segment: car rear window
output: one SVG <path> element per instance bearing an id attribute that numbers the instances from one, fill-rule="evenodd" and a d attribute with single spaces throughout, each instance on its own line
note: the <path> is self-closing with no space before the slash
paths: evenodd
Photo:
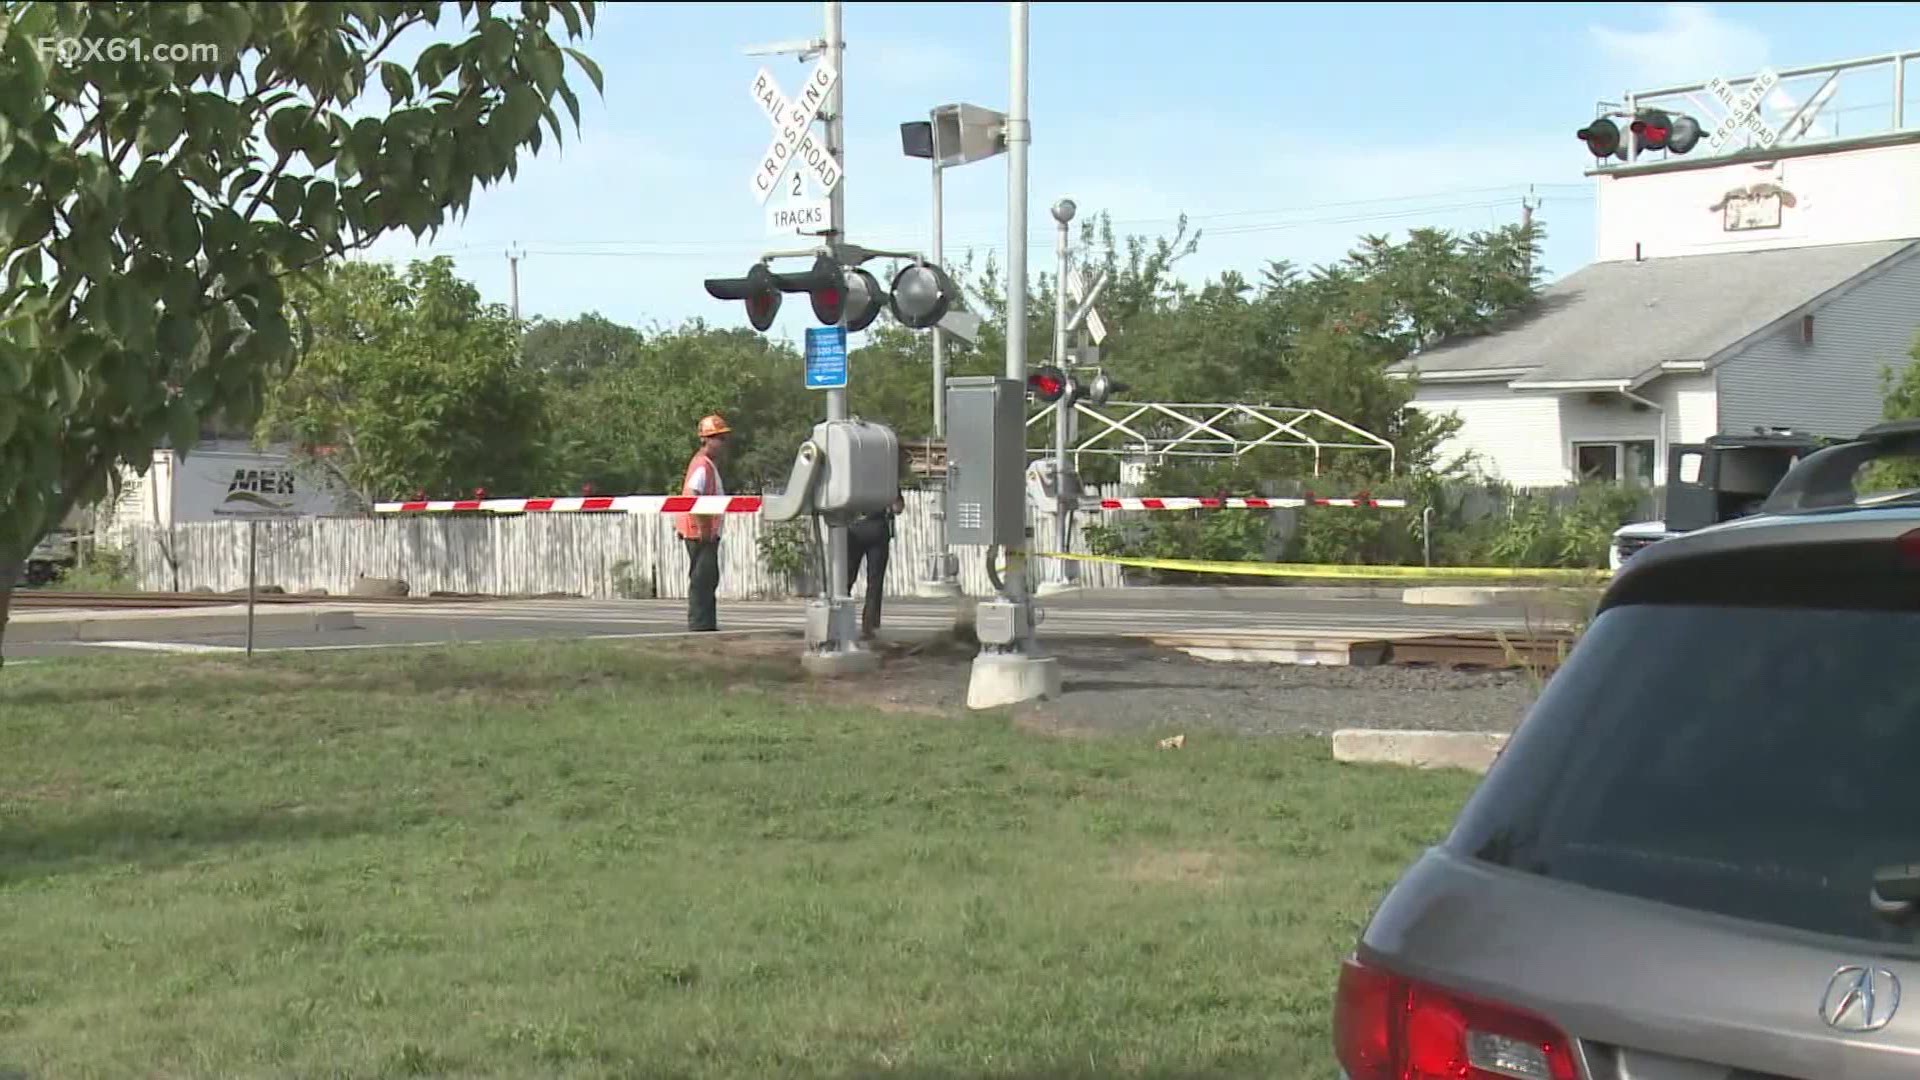
<path id="1" fill-rule="evenodd" d="M 1911 947 L 1920 934 L 1874 916 L 1868 899 L 1876 867 L 1920 862 L 1920 615 L 1908 611 L 1637 605 L 1612 609 L 1597 619 L 1514 736 L 1501 762 L 1466 806 L 1447 844 L 1451 850 L 1489 863 L 1620 894 L 1807 931 Z"/>

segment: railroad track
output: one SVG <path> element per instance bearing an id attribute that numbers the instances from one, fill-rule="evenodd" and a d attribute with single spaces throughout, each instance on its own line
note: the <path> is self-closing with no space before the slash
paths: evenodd
<path id="1" fill-rule="evenodd" d="M 245 604 L 246 594 L 90 592 L 20 589 L 13 593 L 12 606 L 15 610 L 42 609 L 177 609 Z M 310 596 L 260 592 L 255 597 L 255 605 L 295 605 L 319 603 L 365 605 L 441 604 L 485 601 L 498 598 L 462 594 L 396 597 L 346 596 Z"/>
<path id="2" fill-rule="evenodd" d="M 1573 635 L 1565 632 L 1537 632 L 1531 635 L 1521 635 L 1471 634 L 1444 635 L 1394 640 L 1388 644 L 1388 662 L 1399 665 L 1457 668 L 1483 668 L 1504 669 L 1529 667 L 1549 671 L 1558 667 L 1573 646 Z"/>

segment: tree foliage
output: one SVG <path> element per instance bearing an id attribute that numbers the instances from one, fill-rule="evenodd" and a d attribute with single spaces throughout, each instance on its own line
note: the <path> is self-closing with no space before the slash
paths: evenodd
<path id="1" fill-rule="evenodd" d="M 0 488 L 0 626 L 18 559 L 69 506 L 106 495 L 121 462 L 143 470 L 164 440 L 189 450 L 204 418 L 219 411 L 243 419 L 256 413 L 269 376 L 294 356 L 284 279 L 401 228 L 423 236 L 466 210 L 473 190 L 515 176 L 519 155 L 564 136 L 557 103 L 578 123 L 578 96 L 566 81 L 569 57 L 598 88 L 601 73 L 585 55 L 554 40 L 554 23 L 575 40 L 592 24 L 594 4 L 556 1 L 514 6 L 463 1 L 456 6 L 465 39 L 428 45 L 409 66 L 384 58 L 409 31 L 438 27 L 455 6 L 438 3 L 7 3 L 0 21 Z M 44 40 L 114 40 L 186 46 L 194 59 L 86 53 L 64 60 L 42 51 Z"/>
<path id="2" fill-rule="evenodd" d="M 535 319 L 528 328 L 524 344 L 526 360 L 530 367 L 562 385 L 575 386 L 598 373 L 635 364 L 646 339 L 639 330 L 616 323 L 594 311 L 574 319 L 562 321 Z"/>
<path id="3" fill-rule="evenodd" d="M 1920 420 L 1920 340 L 1916 340 L 1909 353 L 1909 361 L 1896 370 L 1890 367 L 1882 373 L 1884 420 Z M 1855 484 L 1864 491 L 1920 490 L 1920 462 L 1910 458 L 1895 458 L 1870 464 Z"/>
<path id="4" fill-rule="evenodd" d="M 798 445 L 823 414 L 824 396 L 802 389 L 800 354 L 790 346 L 746 329 L 718 330 L 696 320 L 680 328 L 658 334 L 627 353 L 625 360 L 595 370 L 576 385 L 559 387 L 554 398 L 557 468 L 573 484 L 591 484 L 597 492 L 679 492 L 687 460 L 697 446 L 696 425 L 701 416 L 716 413 L 726 416 L 734 430 L 735 452 L 725 474 L 729 491 L 750 491 L 784 483 Z"/>
<path id="5" fill-rule="evenodd" d="M 328 472 L 367 509 L 372 502 L 407 497 L 419 490 L 454 495 L 482 488 L 498 491 L 531 490 L 553 480 L 546 457 L 548 411 L 541 379 L 522 362 L 521 328 L 502 305 L 482 305 L 477 288 L 455 276 L 450 258 L 414 263 L 404 276 L 382 263 L 345 263 L 316 280 L 299 280 L 290 292 L 308 341 L 292 371 L 270 389 L 259 432 L 265 440 L 292 443 L 296 454 Z"/>

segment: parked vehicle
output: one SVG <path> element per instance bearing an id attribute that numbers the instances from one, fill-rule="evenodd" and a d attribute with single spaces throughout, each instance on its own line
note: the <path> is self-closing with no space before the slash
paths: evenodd
<path id="1" fill-rule="evenodd" d="M 1752 435 L 1714 435 L 1702 443 L 1680 444 L 1669 447 L 1666 492 L 1661 520 L 1624 525 L 1613 534 L 1608 563 L 1615 573 L 1629 557 L 1658 541 L 1753 513 L 1790 468 L 1809 453 L 1839 441 L 1780 428 L 1756 428 Z"/>
<path id="2" fill-rule="evenodd" d="M 70 531 L 58 530 L 45 537 L 28 555 L 19 584 L 38 586 L 52 583 L 77 562 L 78 537 Z"/>
<path id="3" fill-rule="evenodd" d="M 1903 1003 L 1902 988 L 1920 987 L 1920 835 L 1912 800 L 1920 739 L 1920 490 L 1866 499 L 1853 486 L 1859 467 L 1879 458 L 1920 456 L 1920 422 L 1899 422 L 1809 454 L 1784 477 L 1755 515 L 1694 530 L 1640 551 L 1612 581 L 1589 628 L 1461 812 L 1446 840 L 1420 856 L 1384 899 L 1340 973 L 1335 1010 L 1336 1053 L 1348 1080 L 1907 1080 L 1920 1074 L 1920 1003 Z"/>

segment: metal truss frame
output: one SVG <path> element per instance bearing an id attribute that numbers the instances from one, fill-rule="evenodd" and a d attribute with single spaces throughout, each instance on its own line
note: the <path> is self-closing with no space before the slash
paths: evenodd
<path id="1" fill-rule="evenodd" d="M 1124 414 L 1114 418 L 1088 402 L 1075 402 L 1074 418 L 1096 422 L 1097 430 L 1067 448 L 1077 464 L 1082 454 L 1140 457 L 1157 463 L 1167 457 L 1240 457 L 1255 450 L 1272 447 L 1312 449 L 1315 477 L 1321 474 L 1325 450 L 1385 451 L 1390 457 L 1390 473 L 1397 467 L 1397 450 L 1390 441 L 1322 410 L 1298 407 L 1228 403 L 1127 402 L 1104 407 Z M 1302 425 L 1317 421 L 1342 432 L 1328 441 L 1302 430 Z M 1041 407 L 1027 422 L 1028 429 L 1056 415 L 1054 406 Z M 1032 449 L 1034 456 L 1052 456 L 1052 449 Z M 1246 434 L 1231 429 L 1242 427 L 1254 429 Z"/>

